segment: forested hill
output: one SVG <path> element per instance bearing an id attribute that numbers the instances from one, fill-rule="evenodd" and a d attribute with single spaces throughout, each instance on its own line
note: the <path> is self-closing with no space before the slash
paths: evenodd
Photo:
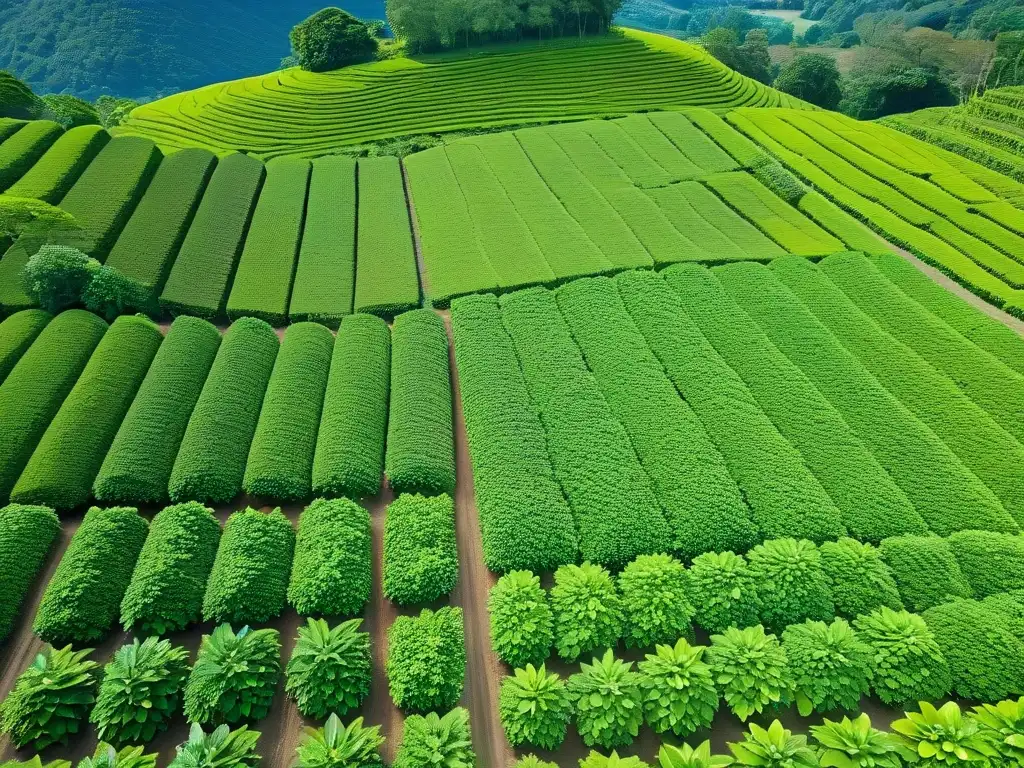
<path id="1" fill-rule="evenodd" d="M 37 93 L 70 92 L 92 100 L 103 93 L 134 98 L 152 98 L 210 83 L 261 73 L 278 68 L 281 58 L 289 54 L 288 33 L 293 25 L 325 5 L 323 0 L 99 0 L 0 0 L 0 69 L 8 69 L 27 81 Z M 361 18 L 384 18 L 383 0 L 340 0 L 337 4 Z"/>

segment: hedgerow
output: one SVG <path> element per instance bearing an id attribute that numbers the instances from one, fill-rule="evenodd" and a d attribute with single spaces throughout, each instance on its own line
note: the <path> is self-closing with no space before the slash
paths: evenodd
<path id="1" fill-rule="evenodd" d="M 920 612 L 953 598 L 972 597 L 972 591 L 954 556 L 948 540 L 934 536 L 904 536 L 883 540 L 879 549 L 882 559 L 891 571 L 905 606 L 911 611 Z"/>
<path id="2" fill-rule="evenodd" d="M 385 321 L 370 315 L 360 314 L 346 317 L 338 331 L 326 392 L 313 466 L 313 490 L 317 495 L 358 497 L 373 496 L 379 491 L 384 468 L 390 361 L 390 332 Z"/>
<path id="3" fill-rule="evenodd" d="M 643 693 L 644 720 L 657 733 L 672 733 L 682 738 L 700 729 L 710 727 L 719 706 L 719 698 L 711 668 L 702 658 L 706 648 L 702 646 L 691 646 L 685 638 L 679 638 L 674 645 L 657 645 L 655 653 L 646 655 L 645 660 L 638 663 L 640 687 Z"/>
<path id="4" fill-rule="evenodd" d="M 453 302 L 451 312 L 455 352 L 480 521 L 485 564 L 492 570 L 506 572 L 520 568 L 549 570 L 577 560 L 578 542 L 574 519 L 553 472 L 547 450 L 544 429 L 532 404 L 512 343 L 504 329 L 495 296 L 470 296 Z"/>
<path id="5" fill-rule="evenodd" d="M 203 635 L 197 658 L 184 689 L 184 713 L 190 723 L 232 725 L 244 720 L 258 721 L 266 717 L 271 705 L 281 670 L 279 632 L 274 629 L 251 629 L 247 626 L 235 632 L 230 624 L 221 624 L 209 635 Z"/>
<path id="6" fill-rule="evenodd" d="M 203 604 L 203 619 L 214 623 L 253 624 L 266 622 L 280 615 L 284 608 L 295 544 L 295 533 L 289 520 L 277 509 L 269 513 L 249 508 L 231 515 L 225 524 L 214 564 L 208 581 Z"/>
<path id="7" fill-rule="evenodd" d="M 6 596 L 0 603 L 0 641 L 6 640 L 20 615 L 22 602 L 44 563 L 61 529 L 60 520 L 51 508 L 11 504 L 0 509 L 0 591 Z"/>
<path id="8" fill-rule="evenodd" d="M 952 534 L 947 540 L 960 569 L 974 596 L 979 599 L 995 594 L 1024 588 L 1024 538 L 1014 535 L 985 531 L 963 531 Z"/>
<path id="9" fill-rule="evenodd" d="M 370 598 L 372 565 L 370 515 L 364 508 L 346 499 L 316 499 L 304 510 L 299 519 L 293 568 L 287 595 L 288 601 L 300 615 L 348 616 L 360 613 Z"/>
<path id="10" fill-rule="evenodd" d="M 148 318 L 137 316 L 123 316 L 113 323 L 98 345 L 81 375 L 43 436 L 11 493 L 12 501 L 44 504 L 60 509 L 69 509 L 83 504 L 90 498 L 92 486 L 106 454 L 163 339 L 160 329 Z"/>
<path id="11" fill-rule="evenodd" d="M 633 670 L 632 662 L 616 659 L 610 647 L 600 659 L 594 658 L 591 664 L 581 663 L 580 672 L 569 677 L 567 684 L 569 698 L 574 708 L 577 728 L 585 744 L 589 746 L 599 745 L 607 749 L 631 744 L 636 737 L 643 721 L 642 694 L 639 674 Z"/>
<path id="12" fill-rule="evenodd" d="M 604 647 L 614 647 L 623 633 L 624 625 L 623 607 L 614 582 L 608 571 L 600 566 L 585 562 L 581 565 L 564 565 L 555 572 L 554 585 L 549 595 L 554 621 L 554 643 L 559 656 L 566 661 L 576 661 L 582 654 Z"/>
<path id="13" fill-rule="evenodd" d="M 168 500 L 168 484 L 177 454 L 193 411 L 221 343 L 220 333 L 212 324 L 198 318 L 182 315 L 172 323 L 106 456 L 93 486 L 93 495 L 102 502 L 160 503 Z"/>
<path id="14" fill-rule="evenodd" d="M 337 713 L 332 713 L 327 719 L 323 728 L 305 727 L 300 735 L 296 753 L 295 765 L 299 768 L 312 768 L 316 766 L 335 766 L 356 765 L 372 768 L 383 765 L 379 751 L 386 739 L 380 735 L 380 725 L 364 728 L 362 717 L 358 717 L 347 726 L 342 725 Z"/>
<path id="15" fill-rule="evenodd" d="M 844 537 L 835 542 L 826 542 L 820 546 L 821 565 L 829 583 L 837 614 L 851 619 L 884 606 L 897 610 L 902 608 L 899 591 L 890 571 L 883 561 L 879 550 L 872 545 Z"/>
<path id="16" fill-rule="evenodd" d="M 211 510 L 194 501 L 165 508 L 155 516 L 135 567 L 132 579 L 121 603 L 121 622 L 125 629 L 143 633 L 160 635 L 180 630 L 200 620 L 207 581 L 215 559 L 221 532 L 219 524 Z"/>
<path id="17" fill-rule="evenodd" d="M 10 493 L 46 429 L 73 387 L 107 328 L 107 324 L 99 317 L 83 310 L 69 310 L 58 315 L 46 327 L 0 386 L 0 420 L 5 426 L 0 432 L 0 502 L 8 501 Z"/>
<path id="18" fill-rule="evenodd" d="M 858 710 L 861 697 L 869 692 L 873 662 L 872 649 L 861 641 L 845 619 L 835 619 L 831 624 L 809 620 L 803 623 L 789 625 L 782 634 L 782 646 L 787 658 L 790 674 L 794 683 L 794 697 L 801 715 L 809 716 L 812 711 L 827 712 L 840 708 L 851 711 Z"/>
<path id="19" fill-rule="evenodd" d="M 391 487 L 397 492 L 452 493 L 455 487 L 455 453 L 452 426 L 452 395 L 449 366 L 448 339 L 443 320 L 433 310 L 423 309 L 404 313 L 395 319 L 392 329 L 391 391 L 385 469 Z"/>
<path id="20" fill-rule="evenodd" d="M 834 617 L 835 609 L 828 580 L 823 568 L 820 554 L 816 546 L 808 540 L 778 539 L 765 542 L 752 549 L 747 556 L 750 574 L 756 583 L 761 616 L 766 627 L 780 631 L 790 624 L 794 624 L 808 619 L 827 620 Z"/>
<path id="21" fill-rule="evenodd" d="M 624 635 L 627 647 L 649 647 L 661 644 L 671 644 L 683 637 L 693 640 L 692 619 L 696 611 L 689 600 L 688 578 L 683 564 L 668 554 L 642 555 L 627 565 L 618 576 L 618 584 L 625 623 Z"/>
<path id="22" fill-rule="evenodd" d="M 110 139 L 110 134 L 100 125 L 84 125 L 72 128 L 59 137 L 46 152 L 20 179 L 7 189 L 7 194 L 16 197 L 37 199 L 55 205 L 60 202 L 87 167 Z"/>
<path id="23" fill-rule="evenodd" d="M 529 663 L 540 664 L 546 660 L 554 643 L 552 610 L 548 602 L 548 593 L 541 587 L 539 577 L 528 571 L 511 571 L 500 578 L 490 591 L 487 604 L 490 621 L 490 633 L 494 652 L 505 662 L 514 668 L 522 667 Z"/>
<path id="24" fill-rule="evenodd" d="M 688 572 L 688 585 L 690 600 L 695 609 L 695 622 L 709 632 L 721 632 L 731 626 L 746 627 L 758 622 L 760 607 L 757 584 L 744 557 L 728 551 L 720 553 L 709 552 L 694 559 Z"/>
<path id="25" fill-rule="evenodd" d="M 24 354 L 46 326 L 54 318 L 51 314 L 40 309 L 27 309 L 15 313 L 0 322 L 0 385 L 4 381 Z"/>
<path id="26" fill-rule="evenodd" d="M 445 494 L 434 497 L 403 494 L 388 506 L 384 523 L 383 560 L 383 591 L 387 598 L 401 605 L 425 604 L 451 592 L 457 582 L 459 565 L 456 543 L 455 512 L 452 498 Z"/>
<path id="27" fill-rule="evenodd" d="M 297 500 L 310 498 L 312 491 L 312 472 L 316 443 L 332 356 L 334 337 L 326 327 L 312 323 L 300 323 L 288 327 L 271 375 L 246 464 L 243 487 L 251 495 L 283 500 Z"/>
<path id="28" fill-rule="evenodd" d="M 358 708 L 369 694 L 371 682 L 371 650 L 369 633 L 359 631 L 362 619 L 352 619 L 331 627 L 322 619 L 309 618 L 305 626 L 300 626 L 296 643 L 286 667 L 286 691 L 304 716 L 322 719 L 333 713 L 344 715 Z"/>
<path id="29" fill-rule="evenodd" d="M 29 170 L 46 152 L 63 133 L 63 128 L 57 123 L 47 120 L 35 120 L 27 123 L 12 136 L 0 144 L 0 191 L 7 189 Z"/>
<path id="30" fill-rule="evenodd" d="M 469 712 L 460 706 L 441 717 L 435 712 L 407 717 L 404 723 L 401 743 L 392 768 L 430 768 L 439 762 L 447 768 L 473 768 L 476 764 L 476 759 L 472 746 Z"/>
<path id="31" fill-rule="evenodd" d="M 87 513 L 72 539 L 44 593 L 33 624 L 33 631 L 45 641 L 55 646 L 70 644 L 82 646 L 102 640 L 117 623 L 121 603 L 148 533 L 148 524 L 133 507 L 102 509 L 93 507 Z"/>
<path id="32" fill-rule="evenodd" d="M 537 668 L 529 664 L 524 668 L 516 668 L 512 675 L 502 679 L 499 697 L 499 716 L 507 738 L 514 747 L 527 744 L 543 749 L 553 750 L 558 748 L 565 739 L 568 724 L 572 714 L 572 705 L 565 684 L 556 673 L 548 673 L 544 664 Z"/>
<path id="33" fill-rule="evenodd" d="M 713 672 L 716 685 L 732 712 L 744 722 L 755 713 L 762 714 L 766 707 L 779 707 L 787 705 L 791 701 L 794 682 L 789 671 L 786 653 L 775 635 L 765 633 L 763 625 L 744 628 L 729 627 L 721 634 L 713 635 L 706 659 Z"/>
<path id="34" fill-rule="evenodd" d="M 233 153 L 219 161 L 160 295 L 160 306 L 173 314 L 193 314 L 212 321 L 223 318 L 228 289 L 249 227 L 251 214 L 265 177 L 264 164 L 257 159 L 241 153 Z"/>
<path id="35" fill-rule="evenodd" d="M 227 503 L 240 493 L 248 454 L 279 346 L 278 338 L 270 326 L 255 318 L 243 318 L 232 325 L 225 336 L 191 416 L 169 479 L 169 496 L 172 501 L 194 500 Z"/>
<path id="36" fill-rule="evenodd" d="M 462 609 L 457 607 L 446 607 L 433 611 L 425 608 L 417 617 L 399 616 L 388 631 L 388 656 L 386 665 L 390 694 L 396 706 L 406 711 L 417 712 L 448 709 L 456 704 L 462 693 L 465 679 L 466 655 Z"/>

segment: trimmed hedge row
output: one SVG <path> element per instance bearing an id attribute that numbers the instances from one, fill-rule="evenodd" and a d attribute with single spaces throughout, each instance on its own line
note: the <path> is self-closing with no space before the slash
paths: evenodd
<path id="1" fill-rule="evenodd" d="M 6 190 L 33 166 L 63 133 L 63 129 L 58 123 L 47 120 L 37 120 L 28 123 L 0 145 L 0 191 Z"/>
<path id="2" fill-rule="evenodd" d="M 255 318 L 243 318 L 233 324 L 225 335 L 190 419 L 169 479 L 168 493 L 172 501 L 196 500 L 223 503 L 230 501 L 241 492 L 247 458 L 258 420 L 264 396 L 279 348 L 278 336 L 268 324 Z"/>
<path id="3" fill-rule="evenodd" d="M 39 309 L 26 309 L 14 314 L 0 322 L 0 386 L 21 358 L 47 325 L 54 318 L 51 314 Z"/>
<path id="4" fill-rule="evenodd" d="M 84 125 L 72 128 L 58 138 L 40 159 L 14 184 L 7 190 L 7 194 L 18 197 L 39 199 L 54 205 L 59 203 L 100 151 L 111 139 L 110 135 L 103 127 L 96 125 Z"/>
<path id="5" fill-rule="evenodd" d="M 70 543 L 46 589 L 36 615 L 32 630 L 55 648 L 68 644 L 83 646 L 102 640 L 118 622 L 120 606 L 148 533 L 148 523 L 131 506 L 102 509 L 94 507 L 88 511 Z"/>
<path id="6" fill-rule="evenodd" d="M 456 481 L 455 456 L 452 420 L 452 399 L 447 334 L 442 318 L 432 310 L 421 309 L 399 315 L 392 326 L 391 395 L 385 466 L 389 484 L 396 492 L 453 493 Z"/>
<path id="7" fill-rule="evenodd" d="M 383 555 L 383 592 L 389 599 L 401 605 L 427 604 L 442 596 L 450 593 L 457 581 L 459 564 L 456 542 L 455 511 L 451 497 L 445 494 L 434 497 L 403 494 L 388 506 L 384 526 Z"/>
<path id="8" fill-rule="evenodd" d="M 390 365 L 390 332 L 385 321 L 371 315 L 357 314 L 345 318 L 338 332 L 324 402 L 313 467 L 313 490 L 316 495 L 360 497 L 373 496 L 379 491 L 384 468 Z"/>
<path id="9" fill-rule="evenodd" d="M 947 539 L 931 536 L 904 536 L 883 540 L 879 550 L 882 558 L 892 573 L 903 601 L 910 611 L 920 612 L 953 598 L 972 597 L 972 591 L 954 556 Z"/>
<path id="10" fill-rule="evenodd" d="M 318 433 L 335 340 L 329 329 L 314 323 L 297 323 L 287 329 L 271 375 L 250 449 L 242 486 L 248 494 L 283 500 L 308 499 L 312 492 L 312 473 Z"/>
<path id="11" fill-rule="evenodd" d="M 113 323 L 100 342 L 78 380 L 43 436 L 11 493 L 12 500 L 23 503 L 38 503 L 60 509 L 69 509 L 88 502 L 94 481 L 111 444 L 163 339 L 160 329 L 149 319 L 138 316 L 122 316 Z"/>
<path id="12" fill-rule="evenodd" d="M 0 591 L 5 597 L 0 603 L 0 643 L 9 636 L 20 614 L 22 604 L 61 530 L 60 520 L 51 508 L 13 504 L 0 508 Z"/>
<path id="13" fill-rule="evenodd" d="M 107 454 L 93 487 L 95 498 L 105 502 L 166 502 L 168 498 L 168 482 L 186 429 L 221 342 L 220 333 L 214 326 L 198 318 L 183 316 L 173 322 Z"/>
<path id="14" fill-rule="evenodd" d="M 981 599 L 995 594 L 1024 589 L 1024 537 L 987 531 L 961 531 L 950 536 L 947 543 L 975 597 Z"/>
<path id="15" fill-rule="evenodd" d="M 465 679 L 466 654 L 462 608 L 457 607 L 443 607 L 436 611 L 425 609 L 417 616 L 398 616 L 388 631 L 388 656 L 386 666 L 391 698 L 398 707 L 407 712 L 425 712 L 448 709 L 457 703 L 463 691 Z"/>

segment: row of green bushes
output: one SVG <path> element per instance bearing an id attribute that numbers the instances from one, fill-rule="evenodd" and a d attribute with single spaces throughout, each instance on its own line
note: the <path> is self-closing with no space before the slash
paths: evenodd
<path id="1" fill-rule="evenodd" d="M 110 140 L 110 134 L 100 126 L 88 125 L 72 128 L 59 137 L 39 160 L 12 185 L 7 190 L 7 194 L 16 197 L 36 199 L 55 205 L 59 203 L 95 157 Z"/>
<path id="2" fill-rule="evenodd" d="M 50 313 L 40 309 L 26 309 L 12 315 L 0 323 L 0 385 L 6 379 L 17 363 L 53 317 Z"/>
<path id="3" fill-rule="evenodd" d="M 427 604 L 451 592 L 457 581 L 459 565 L 456 541 L 455 512 L 453 501 L 447 494 L 432 497 L 404 494 L 387 507 L 384 525 L 383 558 L 383 590 L 386 597 L 400 605 Z"/>

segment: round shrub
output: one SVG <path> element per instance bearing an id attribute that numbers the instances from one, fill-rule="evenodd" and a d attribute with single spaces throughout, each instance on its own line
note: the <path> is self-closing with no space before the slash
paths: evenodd
<path id="1" fill-rule="evenodd" d="M 979 599 L 995 594 L 1024 588 L 1024 536 L 986 531 L 962 531 L 950 535 L 947 540 L 958 565 L 975 597 Z"/>
<path id="2" fill-rule="evenodd" d="M 22 272 L 22 276 L 25 292 L 45 310 L 55 313 L 80 303 L 83 294 L 95 274 L 100 268 L 100 263 L 86 254 L 72 247 L 60 245 L 43 245 L 38 252 L 30 257 Z"/>
<path id="3" fill-rule="evenodd" d="M 384 527 L 383 558 L 383 590 L 387 598 L 401 605 L 415 605 L 429 603 L 451 592 L 457 582 L 458 570 L 454 503 L 449 495 L 428 497 L 417 494 L 403 494 L 388 506 Z"/>
<path id="4" fill-rule="evenodd" d="M 377 48 L 377 43 L 366 25 L 354 16 L 338 8 L 323 8 L 294 27 L 289 35 L 293 52 L 302 68 L 309 71 L 321 72 L 339 68 L 368 59 Z"/>
<path id="5" fill-rule="evenodd" d="M 711 669 L 703 660 L 704 646 L 692 646 L 682 637 L 673 645 L 658 645 L 655 654 L 649 654 L 638 665 L 640 677 L 639 682 L 643 695 L 643 709 L 645 722 L 657 733 L 671 733 L 684 738 L 699 729 L 709 727 L 719 706 L 719 698 Z"/>
<path id="6" fill-rule="evenodd" d="M 642 695 L 639 684 L 639 675 L 632 668 L 632 663 L 616 659 L 609 648 L 600 660 L 595 658 L 591 664 L 581 663 L 581 671 L 568 679 L 568 691 L 575 710 L 577 727 L 586 746 L 601 746 L 607 749 L 629 745 L 637 737 L 642 720 Z"/>
<path id="7" fill-rule="evenodd" d="M 461 706 L 452 710 L 442 717 L 433 711 L 424 716 L 414 714 L 405 719 L 401 744 L 392 768 L 434 768 L 439 765 L 448 768 L 476 768 L 476 758 L 473 752 L 468 711 Z"/>
<path id="8" fill-rule="evenodd" d="M 819 547 L 822 567 L 828 579 L 837 614 L 851 619 L 884 606 L 897 610 L 903 607 L 897 586 L 890 571 L 882 560 L 878 549 L 870 544 L 857 542 L 853 539 L 844 537 L 835 542 L 825 542 Z"/>
<path id="9" fill-rule="evenodd" d="M 715 683 L 733 713 L 745 722 L 753 713 L 763 713 L 766 707 L 787 705 L 790 701 L 793 685 L 785 653 L 776 636 L 765 632 L 762 625 L 741 629 L 733 627 L 711 637 L 712 643 L 707 653 L 707 661 L 715 677 Z"/>
<path id="10" fill-rule="evenodd" d="M 544 664 L 538 669 L 529 663 L 524 669 L 516 669 L 512 676 L 507 676 L 502 681 L 499 698 L 499 715 L 508 740 L 515 748 L 525 743 L 546 750 L 556 750 L 564 741 L 572 710 L 572 706 L 564 683 L 557 674 L 547 672 Z"/>
<path id="11" fill-rule="evenodd" d="M 514 668 L 523 666 L 529 663 L 539 664 L 547 659 L 554 641 L 553 630 L 553 617 L 547 593 L 540 585 L 540 579 L 529 571 L 519 570 L 510 572 L 500 578 L 489 593 L 488 606 L 492 644 L 495 653 L 505 662 Z"/>
<path id="12" fill-rule="evenodd" d="M 954 556 L 947 540 L 936 536 L 901 536 L 882 540 L 879 549 L 883 560 L 892 572 L 905 607 L 912 612 L 920 612 L 951 599 L 972 596 L 972 592 Z"/>
<path id="13" fill-rule="evenodd" d="M 169 768 L 216 768 L 220 766 L 230 766 L 234 768 L 258 768 L 261 758 L 255 751 L 260 736 L 259 732 L 251 731 L 245 726 L 232 730 L 226 725 L 220 726 L 209 733 L 205 733 L 200 725 L 194 724 L 190 730 L 188 741 L 178 747 L 175 758 L 170 764 Z"/>
<path id="14" fill-rule="evenodd" d="M 780 631 L 790 624 L 801 622 L 807 619 L 828 620 L 834 617 L 835 610 L 828 581 L 822 568 L 820 552 L 812 541 L 786 538 L 768 541 L 753 548 L 747 555 L 750 572 L 757 586 L 762 618 L 766 627 Z"/>
<path id="15" fill-rule="evenodd" d="M 555 583 L 551 591 L 551 603 L 554 619 L 554 637 L 556 649 L 560 657 L 567 661 L 576 661 L 582 654 L 599 648 L 615 646 L 622 634 L 623 620 L 620 600 L 613 580 L 607 570 L 600 566 L 585 562 L 581 565 L 564 565 L 556 571 L 554 577 Z"/>
<path id="16" fill-rule="evenodd" d="M 625 638 L 627 647 L 649 647 L 659 644 L 673 644 L 681 637 L 693 639 L 692 620 L 695 610 L 687 598 L 688 586 L 687 574 L 682 563 L 667 554 L 640 555 L 626 566 L 618 578 L 618 583 L 625 622 Z"/>
<path id="17" fill-rule="evenodd" d="M 871 648 L 860 641 L 848 623 L 842 619 L 836 619 L 830 625 L 816 620 L 792 625 L 785 630 L 782 637 L 782 645 L 788 661 L 790 674 L 795 686 L 795 699 L 801 715 L 809 716 L 812 711 L 825 712 L 840 708 L 853 711 L 858 709 L 861 696 L 869 693 L 872 659 Z"/>
<path id="18" fill-rule="evenodd" d="M 396 705 L 403 710 L 417 712 L 448 709 L 457 703 L 462 693 L 465 679 L 466 659 L 462 608 L 445 607 L 435 611 L 424 609 L 418 617 L 399 616 L 388 631 L 388 657 L 386 667 L 391 696 Z"/>
<path id="19" fill-rule="evenodd" d="M 709 632 L 721 632 L 732 626 L 745 627 L 758 623 L 759 609 L 756 585 L 744 557 L 728 552 L 702 554 L 693 560 L 689 572 L 689 591 L 691 603 L 695 606 L 695 622 Z"/>
<path id="20" fill-rule="evenodd" d="M 299 627 L 297 641 L 286 667 L 286 692 L 296 703 L 298 709 L 306 717 L 323 719 L 332 713 L 343 715 L 360 707 L 370 690 L 371 678 L 371 647 L 369 634 L 358 630 L 363 620 L 355 618 L 330 628 L 325 620 L 309 618 L 305 626 Z"/>

